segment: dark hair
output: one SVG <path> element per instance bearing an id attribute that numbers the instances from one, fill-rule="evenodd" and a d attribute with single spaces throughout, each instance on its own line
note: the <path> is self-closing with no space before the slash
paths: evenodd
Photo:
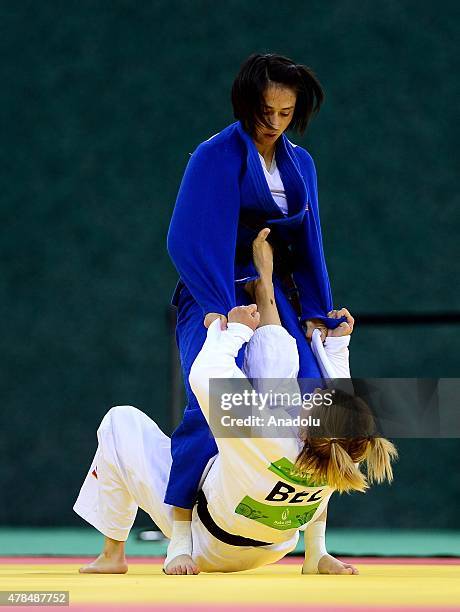
<path id="1" fill-rule="evenodd" d="M 311 69 L 301 64 L 296 64 L 289 58 L 275 54 L 252 54 L 242 65 L 239 72 L 232 85 L 231 97 L 235 118 L 241 121 L 244 129 L 253 136 L 256 124 L 270 127 L 263 115 L 264 92 L 271 83 L 281 84 L 294 90 L 298 94 L 293 116 L 289 128 L 299 133 L 303 134 L 313 114 L 318 112 L 324 98 L 324 93 L 318 80 Z"/>

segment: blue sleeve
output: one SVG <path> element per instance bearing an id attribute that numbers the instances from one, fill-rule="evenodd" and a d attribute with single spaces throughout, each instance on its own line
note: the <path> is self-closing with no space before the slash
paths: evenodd
<path id="1" fill-rule="evenodd" d="M 192 155 L 186 168 L 179 190 L 167 237 L 167 246 L 169 254 L 181 278 L 205 314 L 212 312 L 226 315 L 235 305 L 234 266 L 236 238 L 239 216 L 240 200 L 237 164 L 231 164 L 224 150 L 205 142 L 200 145 Z"/>
<path id="2" fill-rule="evenodd" d="M 293 276 L 298 289 L 301 307 L 301 321 L 314 318 L 322 320 L 332 330 L 347 318 L 333 319 L 327 318 L 327 313 L 333 309 L 332 294 L 324 254 L 319 214 L 316 171 L 313 160 L 306 150 L 299 148 L 298 153 L 303 175 L 306 182 L 309 194 L 309 210 L 305 212 L 301 227 L 296 231 L 292 246 L 295 265 Z"/>

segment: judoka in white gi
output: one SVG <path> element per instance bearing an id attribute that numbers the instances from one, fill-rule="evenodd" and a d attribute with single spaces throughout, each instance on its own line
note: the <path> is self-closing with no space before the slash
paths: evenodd
<path id="1" fill-rule="evenodd" d="M 380 438 L 365 439 L 351 451 L 349 441 L 333 440 L 306 441 L 296 437 L 274 438 L 229 437 L 216 439 L 219 452 L 205 474 L 191 522 L 191 543 L 186 536 L 182 547 L 168 552 L 170 558 L 191 554 L 194 564 L 183 573 L 242 571 L 276 562 L 296 547 L 301 529 L 305 532 L 305 559 L 301 573 L 357 574 L 355 568 L 328 555 L 325 546 L 325 523 L 328 500 L 334 490 L 366 489 L 366 477 L 359 471 L 358 460 L 366 461 L 370 478 L 379 481 L 392 478 L 390 460 L 397 454 L 392 444 Z M 172 507 L 163 502 L 171 463 L 170 440 L 148 416 L 133 406 L 116 406 L 105 415 L 97 432 L 98 448 L 73 510 L 106 536 L 104 550 L 97 560 L 79 570 L 84 573 L 123 573 L 127 571 L 124 547 L 139 507 L 146 511 L 167 537 L 171 537 L 173 528 Z M 272 261 L 271 248 L 265 240 L 269 230 L 262 230 L 255 242 L 254 258 L 261 278 L 251 286 L 258 305 L 236 307 L 228 313 L 228 329 L 222 330 L 218 319 L 209 328 L 206 341 L 191 370 L 190 382 L 204 415 L 212 427 L 209 416 L 209 379 L 214 378 L 296 378 L 298 370 L 298 355 L 295 341 L 280 324 L 271 283 Z M 342 378 L 349 377 L 348 346 L 354 322 L 347 310 L 343 309 L 330 316 L 346 316 L 348 322 L 333 330 L 323 346 L 316 335 L 317 355 L 328 372 Z M 235 364 L 236 354 L 247 341 L 244 374 Z M 314 467 L 309 473 L 298 474 L 294 468 L 295 463 Z M 321 444 L 329 449 L 329 456 L 324 459 L 324 452 L 318 453 Z M 330 476 L 329 484 L 319 485 L 326 475 Z"/>

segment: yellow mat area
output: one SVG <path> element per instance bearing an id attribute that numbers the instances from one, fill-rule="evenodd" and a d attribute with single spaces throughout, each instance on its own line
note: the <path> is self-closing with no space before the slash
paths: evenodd
<path id="1" fill-rule="evenodd" d="M 78 575 L 78 565 L 67 563 L 43 565 L 26 564 L 22 565 L 5 563 L 0 566 L 0 590 L 69 590 L 72 603 L 158 603 L 185 604 L 238 603 L 297 604 L 301 602 L 322 604 L 404 606 L 416 605 L 431 606 L 452 606 L 460 604 L 460 565 L 356 565 L 360 571 L 360 576 L 300 576 L 300 564 L 276 565 L 236 574 L 204 574 L 184 577 L 166 576 L 161 573 L 161 564 L 131 564 L 127 575 Z"/>

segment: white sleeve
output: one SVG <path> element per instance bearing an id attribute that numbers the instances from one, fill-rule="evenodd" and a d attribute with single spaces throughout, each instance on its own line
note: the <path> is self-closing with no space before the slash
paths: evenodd
<path id="1" fill-rule="evenodd" d="M 218 420 L 214 423 L 210 415 L 210 379 L 217 378 L 235 378 L 244 379 L 249 388 L 253 389 L 251 382 L 235 363 L 235 359 L 244 343 L 249 342 L 254 332 L 245 325 L 229 322 L 227 330 L 221 331 L 220 326 L 220 321 L 216 320 L 209 328 L 207 338 L 190 371 L 189 380 L 192 390 L 196 396 L 202 411 L 213 433 L 222 460 L 227 459 L 229 465 L 238 465 L 244 456 L 249 471 L 256 455 L 266 463 L 272 460 L 274 439 L 261 437 L 259 429 L 256 436 L 252 427 L 242 431 L 237 428 L 227 435 L 222 435 L 223 430 Z M 286 439 L 286 443 L 291 444 L 291 440 Z M 275 454 L 280 454 L 278 449 Z"/>
<path id="2" fill-rule="evenodd" d="M 209 380 L 213 378 L 247 378 L 236 364 L 235 359 L 244 343 L 248 342 L 254 333 L 248 326 L 238 323 L 229 323 L 226 330 L 221 330 L 219 318 L 209 326 L 206 340 L 200 352 L 193 363 L 189 377 L 190 386 L 198 401 L 201 409 L 209 424 Z"/>
<path id="3" fill-rule="evenodd" d="M 324 346 L 327 357 L 332 365 L 336 374 L 335 378 L 349 378 L 351 377 L 349 365 L 349 350 L 348 348 L 351 336 L 334 337 L 327 337 Z"/>

